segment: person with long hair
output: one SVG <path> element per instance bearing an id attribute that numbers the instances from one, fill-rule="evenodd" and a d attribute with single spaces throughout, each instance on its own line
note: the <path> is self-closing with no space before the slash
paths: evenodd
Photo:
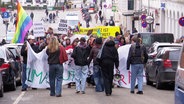
<path id="1" fill-rule="evenodd" d="M 48 56 L 49 72 L 50 92 L 50 96 L 62 97 L 61 96 L 62 88 L 63 72 L 63 66 L 64 65 L 60 64 L 60 60 L 59 57 L 61 52 L 60 51 L 60 45 L 58 41 L 57 37 L 51 37 L 46 52 Z"/>
<path id="2" fill-rule="evenodd" d="M 143 72 L 144 66 L 147 62 L 148 58 L 148 54 L 147 54 L 145 46 L 142 43 L 142 39 L 136 36 L 133 36 L 132 39 L 132 44 L 129 50 L 129 52 L 127 60 L 127 70 L 129 70 L 131 65 L 131 86 L 130 93 L 134 94 L 134 91 L 136 79 L 137 77 L 138 83 L 138 90 L 137 94 L 143 94 Z"/>

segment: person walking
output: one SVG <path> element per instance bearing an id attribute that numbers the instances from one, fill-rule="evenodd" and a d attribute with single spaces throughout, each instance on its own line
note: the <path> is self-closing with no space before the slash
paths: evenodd
<path id="1" fill-rule="evenodd" d="M 22 78 L 22 91 L 26 91 L 28 86 L 27 86 L 25 82 L 26 82 L 27 78 L 26 74 L 27 72 L 27 49 L 28 51 L 27 43 L 25 42 L 21 49 L 21 56 L 23 56 L 23 63 Z M 29 35 L 28 38 L 27 38 L 30 45 L 34 52 L 38 53 L 39 52 L 38 45 L 37 47 L 34 43 L 35 37 L 33 35 Z M 34 87 L 33 89 L 35 89 Z"/>
<path id="2" fill-rule="evenodd" d="M 50 41 L 47 48 L 46 53 L 48 56 L 49 72 L 49 76 L 50 92 L 50 96 L 52 96 L 61 97 L 62 95 L 61 96 L 62 92 L 62 88 L 63 74 L 63 64 L 60 63 L 60 57 L 59 59 L 61 52 L 60 53 L 61 49 L 60 51 L 60 45 L 57 38 L 54 36 L 55 37 L 51 37 L 50 40 Z"/>
<path id="3" fill-rule="evenodd" d="M 49 22 L 52 23 L 53 17 L 52 13 L 50 13 L 49 16 Z"/>
<path id="4" fill-rule="evenodd" d="M 102 17 L 104 16 L 100 16 L 100 21 L 102 25 L 102 23 L 104 18 Z"/>
<path id="5" fill-rule="evenodd" d="M 83 36 L 82 38 L 81 36 L 79 45 L 75 47 L 71 56 L 73 59 L 74 57 L 74 62 L 76 66 L 74 67 L 76 68 L 75 71 L 75 77 L 76 89 L 76 93 L 79 93 L 81 90 L 82 94 L 85 94 L 86 82 L 87 75 L 88 71 L 88 63 L 87 59 L 89 56 L 91 48 L 88 44 L 87 46 L 86 40 Z"/>
<path id="6" fill-rule="evenodd" d="M 109 37 L 105 43 L 103 44 L 105 44 L 103 48 L 102 46 L 102 50 L 101 57 L 97 59 L 99 62 L 101 67 L 104 83 L 105 90 L 106 96 L 110 96 L 112 94 L 112 90 L 114 70 L 114 64 L 117 71 L 118 70 L 119 64 L 119 58 L 117 50 L 115 46 L 115 45 L 114 41 L 112 37 Z"/>
<path id="7" fill-rule="evenodd" d="M 48 13 L 48 11 L 46 8 L 45 13 L 48 18 L 49 11 Z"/>
<path id="8" fill-rule="evenodd" d="M 112 15 L 109 21 L 109 26 L 115 26 L 115 23 L 113 19 L 113 17 Z"/>
<path id="9" fill-rule="evenodd" d="M 53 23 L 55 23 L 55 18 L 56 16 L 54 12 L 52 16 L 53 16 Z"/>
<path id="10" fill-rule="evenodd" d="M 30 16 L 33 21 L 34 15 L 34 14 L 35 13 L 31 12 Z"/>
<path id="11" fill-rule="evenodd" d="M 133 42 L 129 50 L 129 52 L 127 62 L 127 70 L 129 70 L 130 69 L 130 65 L 131 65 L 131 88 L 130 93 L 134 94 L 134 90 L 135 86 L 136 78 L 138 79 L 138 90 L 137 94 L 143 94 L 143 75 L 144 63 L 145 65 L 148 59 L 148 55 L 146 51 L 146 49 L 144 45 L 142 45 L 141 40 L 141 39 L 136 36 L 133 36 L 132 39 Z"/>
<path id="12" fill-rule="evenodd" d="M 94 81 L 96 86 L 95 91 L 98 92 L 103 92 L 104 90 L 103 78 L 102 75 L 101 68 L 98 61 L 96 59 L 98 53 L 101 48 L 102 44 L 102 38 L 96 38 L 95 41 L 95 45 L 92 49 L 90 53 L 88 61 L 90 61 L 87 63 L 91 64 L 90 63 L 93 58 L 93 73 Z"/>
<path id="13" fill-rule="evenodd" d="M 96 24 L 98 21 L 98 14 L 96 12 L 95 16 Z"/>

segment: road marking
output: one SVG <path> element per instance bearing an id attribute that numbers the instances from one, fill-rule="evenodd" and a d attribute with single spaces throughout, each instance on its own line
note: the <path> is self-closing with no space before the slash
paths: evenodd
<path id="1" fill-rule="evenodd" d="M 13 104 L 18 104 L 22 98 L 24 96 L 25 92 L 21 92 L 21 93 L 14 102 Z"/>

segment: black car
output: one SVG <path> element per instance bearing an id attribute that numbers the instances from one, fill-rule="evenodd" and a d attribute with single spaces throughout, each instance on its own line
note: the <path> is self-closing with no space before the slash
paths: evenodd
<path id="1" fill-rule="evenodd" d="M 3 97 L 4 90 L 4 86 L 3 83 L 1 69 L 0 72 L 0 97 Z M 0 66 L 2 63 L 3 59 L 0 59 Z"/>
<path id="2" fill-rule="evenodd" d="M 140 38 L 141 36 L 142 42 L 145 46 L 148 50 L 149 48 L 154 42 L 165 43 L 165 42 L 172 43 L 174 42 L 174 35 L 171 33 L 160 33 L 149 32 L 145 33 L 136 33 L 133 35 L 138 35 Z"/>
<path id="3" fill-rule="evenodd" d="M 11 51 L 6 47 L 4 46 L 0 46 L 0 59 L 2 60 L 2 64 L 0 65 L 0 69 L 2 74 L 2 78 L 3 80 L 4 86 L 9 86 L 8 89 L 10 86 L 11 90 L 16 90 L 16 88 L 17 82 L 21 82 L 21 68 L 18 66 L 22 63 L 19 61 L 20 59 L 19 57 L 15 57 Z"/>
<path id="4" fill-rule="evenodd" d="M 156 83 L 156 88 L 158 89 L 162 88 L 162 84 L 165 83 L 173 83 L 174 85 L 175 81 L 175 75 L 177 68 L 179 58 L 179 54 L 181 49 L 181 47 L 164 47 L 166 48 L 162 48 L 153 59 L 147 62 L 146 67 L 146 71 L 145 71 L 146 73 L 147 85 L 153 85 L 151 84 Z"/>

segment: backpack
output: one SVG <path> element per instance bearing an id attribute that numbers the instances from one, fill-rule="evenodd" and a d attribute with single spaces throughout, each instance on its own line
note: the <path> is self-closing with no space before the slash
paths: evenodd
<path id="1" fill-rule="evenodd" d="M 60 64 L 62 64 L 67 61 L 68 61 L 68 57 L 66 52 L 63 46 L 61 44 L 60 49 L 60 54 L 59 58 Z"/>
<path id="2" fill-rule="evenodd" d="M 141 57 L 141 60 L 143 64 L 145 61 L 144 53 L 143 46 L 144 45 L 140 44 L 140 48 L 136 48 L 136 44 L 132 45 L 133 50 L 132 48 L 132 56 L 135 57 Z"/>

